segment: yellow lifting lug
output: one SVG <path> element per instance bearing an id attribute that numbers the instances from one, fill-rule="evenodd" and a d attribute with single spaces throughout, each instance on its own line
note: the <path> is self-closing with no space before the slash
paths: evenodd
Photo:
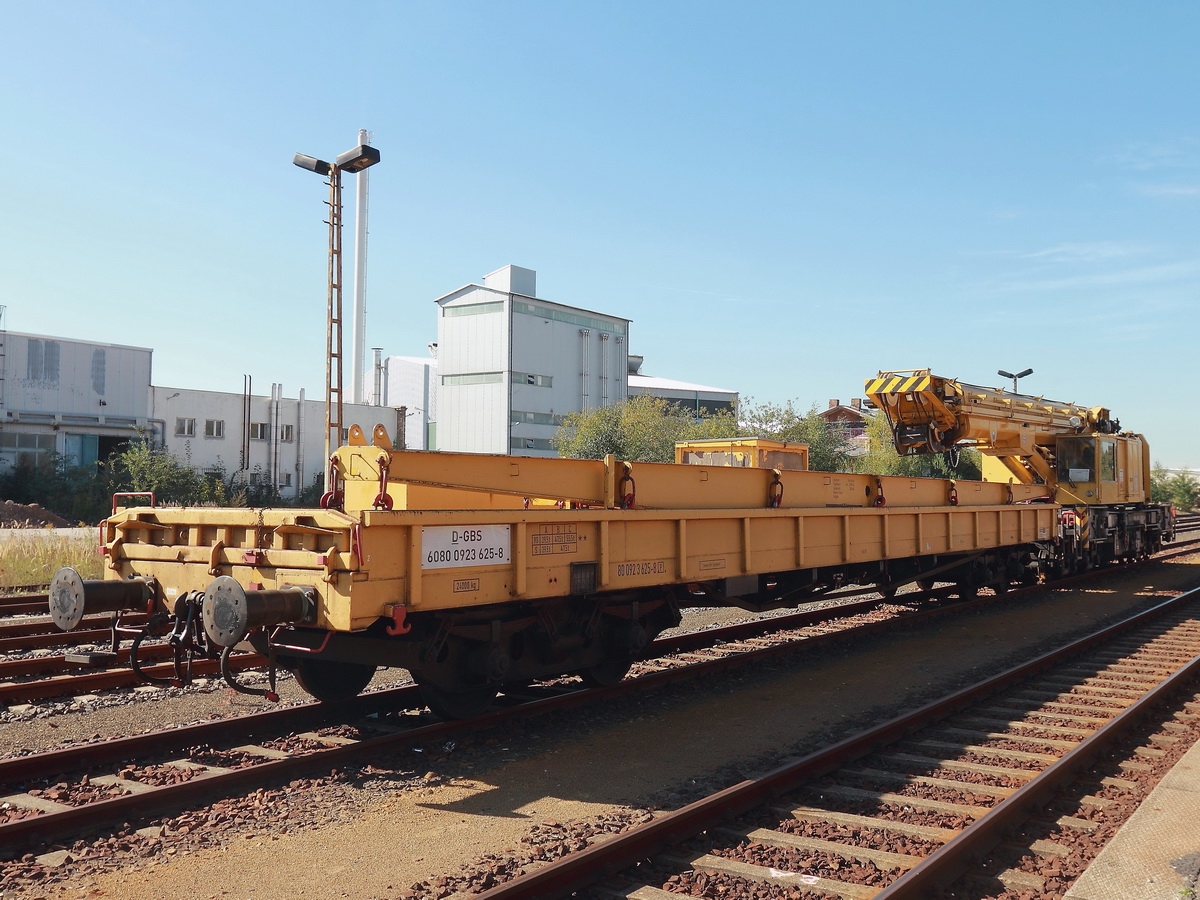
<path id="1" fill-rule="evenodd" d="M 331 547 L 322 554 L 318 556 L 318 562 L 326 569 L 322 580 L 326 583 L 332 584 L 336 577 L 337 545 Z"/>
<path id="2" fill-rule="evenodd" d="M 124 541 L 123 537 L 118 537 L 106 548 L 107 560 L 107 567 L 115 571 L 120 571 L 119 552 Z"/>
<path id="3" fill-rule="evenodd" d="M 225 545 L 221 540 L 215 542 L 210 551 L 210 556 L 208 574 L 212 576 L 217 576 L 221 575 L 220 568 L 221 555 Z"/>

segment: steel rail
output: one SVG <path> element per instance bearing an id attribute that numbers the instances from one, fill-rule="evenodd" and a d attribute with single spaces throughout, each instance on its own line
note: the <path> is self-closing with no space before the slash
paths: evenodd
<path id="1" fill-rule="evenodd" d="M 87 672 L 59 675 L 47 679 L 0 685 L 0 704 L 9 704 L 123 687 L 138 686 L 146 683 L 131 669 L 113 669 L 97 672 Z M 220 660 L 201 659 L 192 662 L 190 668 L 192 675 L 207 676 L 220 674 Z M 241 670 L 262 665 L 265 659 L 255 653 L 230 658 L 230 669 Z M 143 667 L 143 671 L 154 678 L 171 679 L 176 674 L 173 662 Z"/>
<path id="2" fill-rule="evenodd" d="M 298 775 L 352 758 L 450 736 L 465 735 L 511 722 L 608 698 L 628 696 L 805 648 L 844 639 L 849 635 L 894 627 L 895 618 L 767 647 L 755 647 L 727 656 L 643 674 L 606 687 L 567 690 L 467 720 L 422 726 L 398 734 L 371 738 L 282 760 L 271 760 L 229 773 L 223 772 L 62 811 L 54 811 L 0 825 L 0 841 L 18 848 L 88 825 L 127 819 L 136 812 L 143 819 L 152 810 L 187 803 L 202 784 L 205 797 L 226 795 L 244 786 Z M 313 703 L 124 738 L 0 760 L 0 784 L 53 772 L 56 776 L 72 768 L 124 762 L 139 757 L 179 751 L 194 744 L 225 740 L 234 732 L 241 741 L 260 734 L 278 735 L 285 730 L 351 720 L 385 709 L 423 707 L 417 688 L 411 686 L 365 695 L 335 707 Z M 714 629 L 655 641 L 650 647 L 665 655 L 687 648 L 696 635 L 716 639 L 722 630 Z M 913 616 L 940 615 L 963 609 L 963 605 L 919 611 L 898 619 L 907 623 Z M 779 618 L 727 627 L 736 630 L 776 623 Z M 792 614 L 802 620 L 831 609 Z M 885 601 L 849 604 L 856 609 Z"/>
<path id="3" fill-rule="evenodd" d="M 46 623 L 23 623 L 15 625 L 0 625 L 0 654 L 4 654 L 54 646 L 107 642 L 111 635 L 111 629 L 86 627 L 72 632 L 50 631 L 46 629 Z"/>
<path id="4" fill-rule="evenodd" d="M 48 615 L 49 598 L 47 593 L 18 595 L 0 599 L 0 615 Z"/>
<path id="5" fill-rule="evenodd" d="M 98 743 L 81 745 L 27 756 L 0 760 L 0 782 L 41 772 L 52 766 L 62 771 L 77 765 L 116 761 L 218 738 L 233 723 L 245 723 L 244 737 L 266 733 L 276 734 L 318 720 L 323 723 L 343 721 L 400 705 L 415 708 L 423 706 L 412 686 L 363 694 L 353 700 L 334 705 L 314 702 Z M 880 601 L 850 604 L 850 611 L 843 611 L 843 607 L 812 611 L 658 639 L 650 645 L 650 652 L 661 656 L 693 649 L 718 641 L 734 639 L 735 635 L 756 636 L 782 620 L 792 627 L 807 624 L 810 619 L 823 620 L 818 614 L 834 612 L 838 617 L 868 611 Z M 592 698 L 620 694 L 636 685 L 638 689 L 680 679 L 685 669 L 668 669 L 631 678 L 615 685 L 587 690 L 572 690 L 570 695 L 585 694 Z M 741 660 L 752 661 L 786 650 L 794 650 L 802 641 L 793 641 L 774 647 L 759 647 L 741 651 L 735 656 L 691 663 L 686 671 L 704 671 Z M 832 632 L 804 639 L 807 646 L 841 638 L 843 633 Z M 538 705 L 553 701 L 563 703 L 559 696 L 532 701 Z"/>
<path id="6" fill-rule="evenodd" d="M 1016 791 L 995 806 L 964 830 L 876 895 L 874 900 L 923 900 L 957 880 L 970 866 L 1004 839 L 1014 827 L 1026 821 L 1037 811 L 1046 807 L 1063 787 L 1087 770 L 1109 749 L 1165 702 L 1186 688 L 1194 691 L 1196 674 L 1200 672 L 1200 654 L 1189 662 Z"/>
<path id="7" fill-rule="evenodd" d="M 50 812 L 0 825 L 0 837 L 10 846 L 21 847 L 77 829 L 116 820 L 145 819 L 155 810 L 179 806 L 199 797 L 226 796 L 242 787 L 287 778 L 359 757 L 424 742 L 461 735 L 606 698 L 625 696 L 798 649 L 860 633 L 857 628 L 763 648 L 755 648 L 730 656 L 657 671 L 605 687 L 570 691 L 495 711 L 473 719 L 422 726 L 396 734 L 370 738 L 280 760 L 271 760 L 241 769 L 202 776 L 174 785 L 167 785 L 66 810 Z M 420 703 L 415 687 L 363 696 L 332 709 L 320 703 L 267 712 L 0 761 L 0 782 L 43 774 L 53 764 L 58 774 L 71 765 L 110 763 L 226 738 L 236 729 L 239 741 L 259 733 L 279 734 L 286 721 L 289 727 L 312 727 L 311 722 L 345 721 L 379 709 Z M 1101 638 L 1093 637 L 1011 671 L 1025 673 L 1042 661 L 1069 655 Z M 1131 627 L 1177 601 L 1164 602 L 1109 629 Z M 936 608 L 912 615 L 937 614 L 961 610 L 961 606 Z M 898 719 L 908 731 L 915 726 L 913 717 Z M 870 749 L 881 739 L 872 735 L 865 746 Z M 887 626 L 892 620 L 861 627 Z M 839 751 L 845 742 L 825 753 Z M 1000 688 L 988 685 L 989 693 Z"/>
<path id="8" fill-rule="evenodd" d="M 700 800 L 501 885 L 476 895 L 476 900 L 549 900 L 591 887 L 598 879 L 611 876 L 721 823 L 745 813 L 820 776 L 833 772 L 850 760 L 862 757 L 915 731 L 958 712 L 1046 668 L 1172 611 L 1200 596 L 1200 589 L 1194 589 L 1129 617 L 1077 641 L 1012 668 L 996 676 L 967 687 L 873 728 Z M 897 894 L 889 899 L 929 896 L 927 887 L 910 894 Z M 964 838 L 961 845 L 977 853 L 976 838 Z M 1188 674 L 1200 670 L 1200 656 L 1186 666 Z M 1032 793 L 1022 795 L 1022 809 L 1034 801 Z M 1072 760 L 1072 765 L 1082 765 L 1089 756 L 1081 754 Z M 1172 687 L 1179 685 L 1188 675 L 1167 679 Z M 1104 727 L 1107 735 L 1115 730 Z"/>

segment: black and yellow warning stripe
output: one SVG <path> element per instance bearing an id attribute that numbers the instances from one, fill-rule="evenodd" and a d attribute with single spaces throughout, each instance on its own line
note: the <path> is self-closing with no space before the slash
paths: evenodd
<path id="1" fill-rule="evenodd" d="M 885 373 L 880 376 L 866 382 L 865 393 L 869 395 L 893 393 L 904 393 L 929 390 L 933 377 L 926 373 L 911 375 L 907 373 Z"/>

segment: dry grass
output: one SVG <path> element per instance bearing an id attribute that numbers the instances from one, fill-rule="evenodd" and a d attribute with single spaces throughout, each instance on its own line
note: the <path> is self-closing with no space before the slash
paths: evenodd
<path id="1" fill-rule="evenodd" d="M 55 571 L 64 566 L 75 567 L 84 579 L 101 578 L 103 557 L 98 553 L 98 534 L 95 528 L 81 529 L 0 529 L 0 588 L 45 584 L 49 582 Z"/>

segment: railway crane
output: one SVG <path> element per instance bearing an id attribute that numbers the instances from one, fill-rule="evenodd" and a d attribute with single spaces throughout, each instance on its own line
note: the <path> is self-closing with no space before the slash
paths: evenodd
<path id="1" fill-rule="evenodd" d="M 1108 408 L 1083 406 L 972 384 L 934 374 L 928 369 L 881 371 L 864 385 L 868 400 L 886 416 L 899 454 L 954 453 L 966 446 L 982 453 L 984 481 L 1047 486 L 1055 503 L 1060 504 L 1061 546 L 1052 564 L 1060 575 L 1116 559 L 1142 556 L 1147 542 L 1174 531 L 1174 512 L 1167 506 L 1150 502 L 1150 453 L 1144 436 L 1123 430 Z"/>

